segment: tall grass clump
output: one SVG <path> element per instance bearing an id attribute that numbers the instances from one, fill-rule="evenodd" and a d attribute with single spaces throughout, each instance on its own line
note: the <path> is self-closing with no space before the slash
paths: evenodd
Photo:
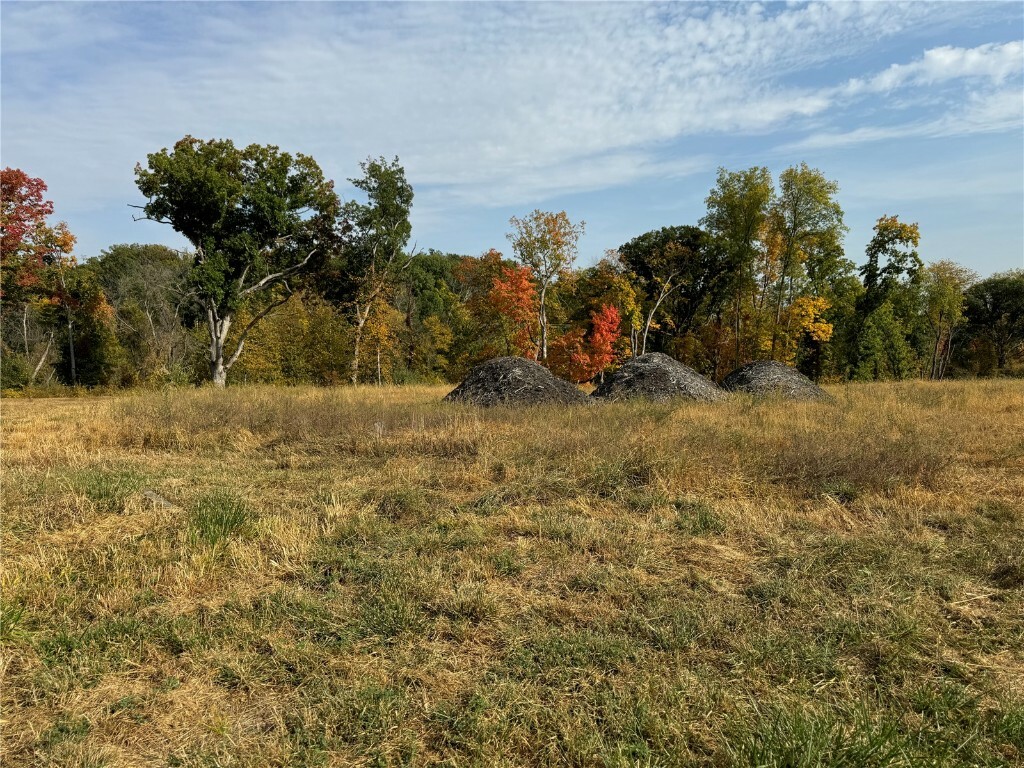
<path id="1" fill-rule="evenodd" d="M 246 531 L 254 520 L 254 514 L 243 499 L 228 491 L 218 490 L 202 496 L 197 502 L 189 518 L 189 534 L 192 541 L 214 546 Z"/>
<path id="2" fill-rule="evenodd" d="M 110 470 L 98 468 L 88 468 L 74 473 L 71 478 L 72 485 L 86 496 L 100 511 L 111 512 L 120 512 L 128 498 L 142 489 L 145 481 L 141 474 L 132 470 Z"/>

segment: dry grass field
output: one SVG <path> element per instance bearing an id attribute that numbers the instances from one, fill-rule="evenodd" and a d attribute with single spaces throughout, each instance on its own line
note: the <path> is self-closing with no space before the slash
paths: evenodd
<path id="1" fill-rule="evenodd" d="M 235 389 L 136 393 L 115 398 L 3 401 L 2 726 L 3 766 L 666 765 L 749 766 L 999 766 L 1024 762 L 1024 384 L 1008 381 L 832 387 L 835 404 L 734 401 L 669 407 L 628 403 L 564 409 L 488 410 L 439 404 L 444 388 Z"/>

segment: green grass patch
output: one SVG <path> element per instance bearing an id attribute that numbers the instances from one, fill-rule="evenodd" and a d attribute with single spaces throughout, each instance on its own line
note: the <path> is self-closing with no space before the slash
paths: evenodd
<path id="1" fill-rule="evenodd" d="M 195 505 L 189 519 L 189 533 L 193 542 L 214 546 L 247 531 L 255 519 L 255 515 L 245 500 L 230 492 L 218 490 L 201 497 Z"/>

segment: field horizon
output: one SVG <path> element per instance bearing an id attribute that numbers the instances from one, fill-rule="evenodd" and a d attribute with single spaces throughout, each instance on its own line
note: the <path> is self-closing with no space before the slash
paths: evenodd
<path id="1" fill-rule="evenodd" d="M 733 397 L 723 403 L 601 403 L 588 407 L 481 408 L 440 403 L 451 386 L 311 387 L 236 386 L 60 399 L 2 400 L 2 693 L 4 765 L 107 766 L 427 765 L 1006 766 L 1024 760 L 1024 385 L 1017 380 L 827 384 L 833 404 Z"/>

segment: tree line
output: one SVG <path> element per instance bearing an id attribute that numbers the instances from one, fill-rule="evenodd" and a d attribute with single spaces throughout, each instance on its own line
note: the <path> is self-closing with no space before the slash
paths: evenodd
<path id="1" fill-rule="evenodd" d="M 55 223 L 44 181 L 12 167 L 2 170 L 2 260 L 0 264 L 0 387 L 11 390 L 57 384 L 114 387 L 235 381 L 321 384 L 456 381 L 475 363 L 500 355 L 530 356 L 573 382 L 593 381 L 631 355 L 662 351 L 717 379 L 752 359 L 774 359 L 795 366 L 818 381 L 1014 375 L 1024 370 L 1024 269 L 981 278 L 952 261 L 922 262 L 919 225 L 882 214 L 859 265 L 846 256 L 838 183 L 804 164 L 786 169 L 774 180 L 766 167 L 719 171 L 701 220 L 642 233 L 611 250 L 594 266 L 577 268 L 577 244 L 586 227 L 563 212 L 535 211 L 510 220 L 506 250 L 467 256 L 411 247 L 413 190 L 398 159 L 368 158 L 351 182 L 359 198 L 344 202 L 313 158 L 265 146 L 186 137 L 135 166 L 136 183 L 145 200 L 135 218 L 161 222 L 183 235 L 191 246 L 184 253 L 159 245 L 119 244 L 81 261 L 74 256 L 75 238 L 63 222 Z"/>

